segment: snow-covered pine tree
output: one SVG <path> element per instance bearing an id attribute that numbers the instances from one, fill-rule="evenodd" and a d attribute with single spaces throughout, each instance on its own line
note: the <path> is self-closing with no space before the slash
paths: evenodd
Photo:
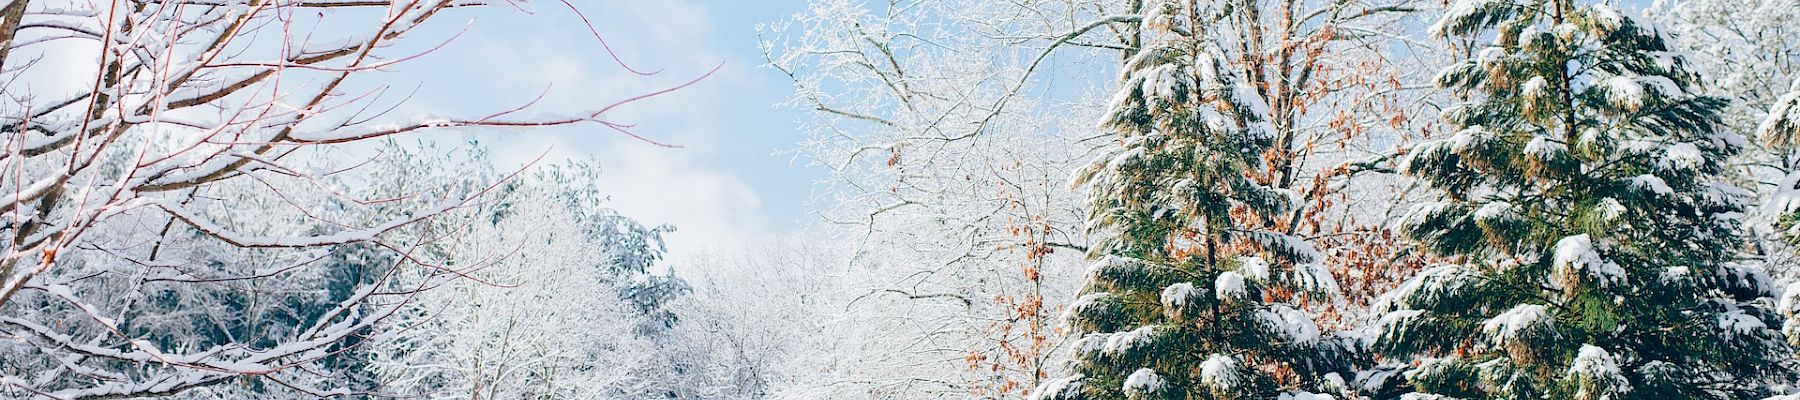
<path id="1" fill-rule="evenodd" d="M 1757 128 L 1757 134 L 1762 142 L 1771 148 L 1790 151 L 1800 147 L 1800 78 L 1796 78 L 1790 85 L 1788 93 L 1782 96 L 1772 105 L 1763 121 Z"/>
<path id="2" fill-rule="evenodd" d="M 1080 337 L 1073 346 L 1072 375 L 1044 383 L 1032 394 L 1035 399 L 1246 399 L 1305 398 L 1313 391 L 1340 391 L 1330 372 L 1343 368 L 1349 353 L 1341 340 L 1324 338 L 1307 312 L 1271 299 L 1329 292 L 1335 284 L 1309 243 L 1264 227 L 1269 217 L 1294 205 L 1294 195 L 1257 184 L 1247 174 L 1261 173 L 1260 157 L 1273 143 L 1262 98 L 1234 74 L 1222 46 L 1206 33 L 1223 17 L 1221 9 L 1193 8 L 1194 2 L 1161 1 L 1148 4 L 1140 25 L 1145 47 L 1124 63 L 1121 86 L 1100 126 L 1117 134 L 1117 143 L 1076 174 L 1075 183 L 1087 188 L 1090 232 L 1095 237 L 1084 294 L 1066 310 L 1065 319 Z"/>
<path id="3" fill-rule="evenodd" d="M 1776 100 L 1757 129 L 1758 138 L 1772 151 L 1781 154 L 1792 154 L 1800 150 L 1800 79 L 1796 79 L 1790 86 L 1789 92 Z M 1800 244 L 1800 172 L 1790 172 L 1778 182 L 1770 205 L 1777 216 L 1782 238 L 1791 244 Z M 1787 318 L 1781 330 L 1791 345 L 1800 346 L 1800 282 L 1793 282 L 1785 289 L 1777 310 Z"/>
<path id="4" fill-rule="evenodd" d="M 1761 142 L 1771 151 L 1779 154 L 1790 155 L 1800 150 L 1800 79 L 1795 79 L 1791 85 L 1789 92 L 1777 99 L 1757 128 L 1756 133 Z M 1800 244 L 1800 171 L 1787 173 L 1778 183 L 1770 200 L 1784 239 L 1793 244 Z M 1800 296 L 1800 283 L 1787 290 L 1787 296 Z M 1796 343 L 1800 343 L 1800 329 L 1789 333 Z M 1788 313 L 1790 309 L 1784 301 L 1783 311 Z M 1793 311 L 1800 311 L 1800 306 L 1796 306 Z"/>
<path id="5" fill-rule="evenodd" d="M 1717 127 L 1724 100 L 1695 95 L 1697 78 L 1654 27 L 1604 4 L 1578 5 L 1572 0 L 1459 0 L 1432 29 L 1439 35 L 1489 43 L 1470 59 L 1445 69 L 1437 83 L 1471 99 L 1442 113 L 1446 122 L 1461 129 L 1451 138 L 1415 146 L 1403 162 L 1403 171 L 1442 192 L 1443 200 L 1412 211 L 1402 229 L 1431 252 L 1458 263 L 1429 269 L 1382 298 L 1374 348 L 1386 356 L 1419 361 L 1407 375 L 1414 398 L 1507 399 L 1742 399 L 1762 395 L 1764 385 L 1792 378 L 1783 365 L 1793 352 L 1771 326 L 1779 320 L 1768 308 L 1770 292 L 1755 270 L 1732 263 L 1741 246 L 1739 227 L 1748 192 L 1721 182 L 1726 160 L 1746 145 L 1742 138 Z"/>

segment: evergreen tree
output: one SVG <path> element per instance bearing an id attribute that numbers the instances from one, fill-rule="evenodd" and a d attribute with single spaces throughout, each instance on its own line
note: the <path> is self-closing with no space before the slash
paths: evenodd
<path id="1" fill-rule="evenodd" d="M 1777 99 L 1768 111 L 1767 115 L 1757 129 L 1757 136 L 1767 145 L 1779 151 L 1791 151 L 1800 146 L 1800 79 L 1795 79 L 1790 85 L 1789 92 Z"/>
<path id="2" fill-rule="evenodd" d="M 1308 295 L 1318 299 L 1335 291 L 1335 284 L 1309 243 L 1270 228 L 1272 217 L 1296 205 L 1295 195 L 1256 183 L 1252 175 L 1261 173 L 1261 157 L 1273 142 L 1263 100 L 1235 74 L 1219 43 L 1206 32 L 1220 24 L 1228 9 L 1196 9 L 1193 2 L 1165 1 L 1150 3 L 1140 25 L 1144 47 L 1124 63 L 1121 86 L 1100 126 L 1116 134 L 1118 143 L 1077 174 L 1075 182 L 1088 190 L 1089 231 L 1095 239 L 1084 293 L 1063 316 L 1079 337 L 1073 346 L 1073 375 L 1044 383 L 1032 396 L 1039 399 L 1236 399 L 1311 398 L 1311 391 L 1339 390 L 1342 380 L 1327 375 L 1344 367 L 1347 352 L 1343 340 L 1325 338 L 1307 313 L 1283 301 Z"/>
<path id="3" fill-rule="evenodd" d="M 1790 157 L 1800 148 L 1800 79 L 1795 79 L 1791 85 L 1789 92 L 1775 100 L 1756 130 L 1757 137 L 1773 153 Z M 1800 212 L 1800 181 L 1800 170 L 1787 174 L 1778 182 L 1770 201 L 1776 215 L 1776 225 L 1783 230 L 1782 237 L 1791 244 L 1800 244 Z M 1790 328 L 1789 335 L 1795 340 L 1800 340 L 1800 332 Z M 1800 288 L 1798 284 L 1785 292 L 1790 296 L 1800 295 L 1794 291 Z M 1784 299 L 1783 312 L 1793 314 L 1792 309 Z"/>
<path id="4" fill-rule="evenodd" d="M 1776 100 L 1757 129 L 1758 138 L 1774 153 L 1792 156 L 1800 147 L 1800 79 L 1796 79 L 1790 86 L 1790 91 Z M 1782 229 L 1782 238 L 1790 244 L 1800 244 L 1800 171 L 1789 173 L 1779 181 L 1771 199 L 1771 206 L 1777 214 L 1777 226 Z M 1784 291 L 1777 310 L 1787 318 L 1781 330 L 1791 345 L 1800 346 L 1800 282 L 1792 282 Z"/>
<path id="5" fill-rule="evenodd" d="M 1771 289 L 1759 271 L 1732 262 L 1741 248 L 1740 223 L 1749 192 L 1721 182 L 1726 160 L 1745 146 L 1743 139 L 1718 127 L 1723 100 L 1701 95 L 1681 56 L 1671 53 L 1657 29 L 1604 4 L 1578 5 L 1572 0 L 1465 0 L 1455 3 L 1433 28 L 1436 34 L 1489 44 L 1441 73 L 1437 82 L 1470 100 L 1445 110 L 1442 117 L 1459 131 L 1449 138 L 1416 146 L 1401 163 L 1403 171 L 1442 193 L 1443 200 L 1415 209 L 1402 224 L 1405 232 L 1430 252 L 1456 263 L 1424 271 L 1380 300 L 1375 350 L 1391 357 L 1419 360 L 1408 372 L 1410 398 L 1509 399 L 1741 399 L 1764 394 L 1763 386 L 1790 378 L 1785 363 L 1793 352 L 1772 327 L 1779 319 L 1769 308 Z"/>

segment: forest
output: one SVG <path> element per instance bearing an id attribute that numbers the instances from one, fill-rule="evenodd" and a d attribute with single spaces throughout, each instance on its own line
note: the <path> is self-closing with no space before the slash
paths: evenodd
<path id="1" fill-rule="evenodd" d="M 544 144 L 546 130 L 578 130 L 643 158 L 677 157 L 686 145 L 632 117 L 692 101 L 686 118 L 718 118 L 695 89 L 744 77 L 710 60 L 702 69 L 663 69 L 629 44 L 653 39 L 680 21 L 642 19 L 623 26 L 601 18 L 635 2 L 590 0 L 0 0 L 0 324 L 0 399 L 1151 399 L 1155 400 L 1800 399 L 1800 0 L 781 0 L 799 11 L 740 30 L 715 28 L 758 56 L 754 69 L 779 84 L 781 102 L 731 106 L 796 114 L 778 155 L 819 174 L 797 228 L 739 243 L 704 236 L 677 242 L 684 228 L 624 212 L 611 158 L 533 151 L 520 162 L 506 143 Z M 629 82 L 561 109 L 542 86 L 517 99 L 475 82 L 451 81 L 487 101 L 450 106 L 408 77 L 452 59 L 438 56 L 481 29 L 519 29 L 479 18 L 553 21 L 585 36 L 581 47 L 551 49 L 605 59 L 605 83 Z M 516 78 L 519 59 L 461 63 L 495 82 Z"/>

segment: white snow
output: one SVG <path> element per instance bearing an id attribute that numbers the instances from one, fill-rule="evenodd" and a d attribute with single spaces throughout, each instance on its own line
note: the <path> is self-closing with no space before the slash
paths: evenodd
<path id="1" fill-rule="evenodd" d="M 1682 57 L 1680 53 L 1668 51 L 1650 51 L 1644 53 L 1650 57 L 1658 69 L 1666 73 L 1675 71 L 1677 67 L 1681 64 Z"/>
<path id="2" fill-rule="evenodd" d="M 1706 184 L 1705 189 L 1701 193 L 1701 197 L 1711 204 L 1724 205 L 1728 205 L 1734 208 L 1746 208 L 1746 202 L 1755 197 L 1754 193 L 1726 182 L 1714 181 Z"/>
<path id="3" fill-rule="evenodd" d="M 1717 318 L 1719 327 L 1727 331 L 1735 333 L 1739 335 L 1751 335 L 1769 328 L 1762 320 L 1746 313 L 1741 309 L 1734 308 L 1724 313 L 1719 314 Z"/>
<path id="4" fill-rule="evenodd" d="M 1778 303 L 1776 311 L 1788 316 L 1793 317 L 1800 313 L 1800 282 L 1794 282 L 1785 287 L 1782 294 L 1779 297 Z"/>
<path id="5" fill-rule="evenodd" d="M 1647 101 L 1644 87 L 1636 80 L 1626 76 L 1616 76 L 1605 80 L 1605 92 L 1609 101 L 1613 105 L 1629 111 L 1635 111 Z"/>
<path id="6" fill-rule="evenodd" d="M 1628 154 L 1648 154 L 1656 152 L 1666 145 L 1664 142 L 1647 138 L 1633 137 L 1626 137 L 1618 141 L 1618 150 Z"/>
<path id="7" fill-rule="evenodd" d="M 1142 89 L 1146 94 L 1173 102 L 1183 101 L 1179 95 L 1185 94 L 1189 88 L 1194 87 L 1191 74 L 1183 73 L 1182 69 L 1176 64 L 1163 64 L 1145 73 Z"/>
<path id="8" fill-rule="evenodd" d="M 1140 21 L 1139 28 L 1151 40 L 1162 42 L 1177 40 L 1180 36 L 1191 34 L 1192 28 L 1188 19 L 1181 17 L 1182 9 L 1174 7 L 1153 7 L 1146 7 L 1149 11 Z"/>
<path id="9" fill-rule="evenodd" d="M 1699 168 L 1699 164 L 1706 162 L 1706 157 L 1699 152 L 1699 146 L 1695 146 L 1690 142 L 1678 142 L 1678 144 L 1670 144 L 1667 148 L 1663 148 L 1663 158 L 1657 165 L 1664 169 L 1690 169 Z"/>
<path id="10" fill-rule="evenodd" d="M 1152 394 L 1162 391 L 1164 383 L 1162 378 L 1153 370 L 1148 368 L 1139 368 L 1127 377 L 1122 386 L 1122 390 L 1126 393 L 1131 394 Z"/>
<path id="11" fill-rule="evenodd" d="M 1691 278 L 1692 272 L 1690 268 L 1685 266 L 1675 266 L 1671 267 L 1667 267 L 1659 276 L 1659 280 L 1665 282 L 1674 282 Z"/>
<path id="12" fill-rule="evenodd" d="M 1200 377 L 1201 384 L 1216 391 L 1229 391 L 1235 388 L 1243 379 L 1241 367 L 1235 357 L 1221 354 L 1214 354 L 1202 363 Z"/>
<path id="13" fill-rule="evenodd" d="M 1161 302 L 1165 307 L 1173 309 L 1182 307 L 1188 304 L 1189 300 L 1194 294 L 1196 290 L 1193 284 L 1188 282 L 1181 282 L 1167 286 L 1163 289 L 1160 295 Z"/>
<path id="14" fill-rule="evenodd" d="M 28 202 L 38 199 L 50 189 L 58 187 L 69 179 L 67 174 L 58 172 L 38 180 L 22 189 L 7 190 L 10 195 L 0 202 L 0 212 L 10 211 L 20 206 L 21 200 Z M 28 203 L 26 207 L 32 207 Z"/>
<path id="15" fill-rule="evenodd" d="M 1435 215 L 1440 214 L 1450 207 L 1454 206 L 1454 203 L 1442 200 L 1434 201 L 1417 204 L 1407 211 L 1395 224 L 1394 230 L 1406 231 L 1421 224 L 1426 220 Z"/>
<path id="16" fill-rule="evenodd" d="M 1647 85 L 1659 95 L 1665 97 L 1677 97 L 1685 94 L 1680 85 L 1673 80 L 1665 76 L 1657 75 L 1647 75 L 1645 76 L 1637 76 L 1636 80 L 1642 84 Z"/>
<path id="17" fill-rule="evenodd" d="M 1450 26 L 1471 18 L 1483 9 L 1492 9 L 1497 5 L 1504 4 L 1502 0 L 1459 0 L 1450 4 L 1440 19 L 1430 27 L 1430 32 L 1437 35 L 1446 35 Z"/>
<path id="18" fill-rule="evenodd" d="M 1559 155 L 1567 152 L 1567 146 L 1546 136 L 1536 136 L 1528 142 L 1524 148 L 1524 153 L 1540 160 L 1550 160 Z"/>
<path id="19" fill-rule="evenodd" d="M 1035 400 L 1043 400 L 1063 398 L 1072 398 L 1079 394 L 1083 385 L 1081 381 L 1086 377 L 1080 374 L 1075 374 L 1070 376 L 1047 381 L 1038 387 L 1030 394 L 1029 398 Z"/>
<path id="20" fill-rule="evenodd" d="M 1401 395 L 1400 400 L 1461 400 L 1455 398 L 1436 394 L 1422 393 L 1415 392 L 1411 393 L 1408 393 Z"/>
<path id="21" fill-rule="evenodd" d="M 1758 138 L 1766 143 L 1777 144 L 1791 146 L 1800 136 L 1800 78 L 1796 78 L 1790 85 L 1789 92 L 1779 97 L 1770 107 L 1765 117 L 1759 124 L 1755 131 Z"/>
<path id="22" fill-rule="evenodd" d="M 1111 335 L 1111 333 L 1089 333 L 1082 336 L 1074 341 L 1070 346 L 1074 354 L 1080 355 L 1086 357 L 1096 357 L 1104 354 L 1106 341 Z"/>
<path id="23" fill-rule="evenodd" d="M 1316 343 L 1320 338 L 1320 331 L 1309 315 L 1302 311 L 1286 305 L 1277 303 L 1258 311 L 1259 318 L 1274 331 L 1282 333 L 1287 342 L 1306 344 Z"/>
<path id="24" fill-rule="evenodd" d="M 1298 391 L 1296 392 L 1289 392 L 1280 394 L 1277 400 L 1335 400 L 1334 396 L 1324 394 L 1320 394 L 1302 391 Z"/>
<path id="25" fill-rule="evenodd" d="M 1383 313 L 1372 325 L 1365 327 L 1362 332 L 1361 343 L 1366 346 L 1371 344 L 1380 337 L 1392 335 L 1404 335 L 1408 333 L 1402 329 L 1424 314 L 1424 310 L 1408 309 Z"/>
<path id="26" fill-rule="evenodd" d="M 1324 375 L 1321 384 L 1321 388 L 1328 391 L 1341 393 L 1349 391 L 1349 387 L 1345 379 L 1338 372 L 1329 372 Z"/>
<path id="27" fill-rule="evenodd" d="M 1489 221 L 1502 216 L 1512 208 L 1512 204 L 1504 201 L 1494 201 L 1485 204 L 1475 210 L 1472 216 L 1477 221 Z"/>
<path id="28" fill-rule="evenodd" d="M 1145 153 L 1147 147 L 1135 146 L 1125 149 L 1114 156 L 1107 164 L 1106 170 L 1124 170 L 1136 165 L 1141 160 Z"/>
<path id="29" fill-rule="evenodd" d="M 1246 277 L 1259 282 L 1266 282 L 1270 276 L 1270 267 L 1267 261 L 1260 257 L 1250 256 L 1242 256 L 1238 258 L 1238 266 L 1237 271 L 1245 275 Z"/>
<path id="30" fill-rule="evenodd" d="M 1485 128 L 1480 125 L 1473 125 L 1460 130 L 1449 139 L 1452 150 L 1459 153 L 1472 150 L 1474 145 L 1485 139 L 1487 135 Z"/>
<path id="31" fill-rule="evenodd" d="M 1638 75 L 1626 76 L 1621 75 L 1609 78 L 1604 81 L 1603 88 L 1609 103 L 1615 106 L 1628 111 L 1636 111 L 1650 101 L 1650 96 L 1669 97 L 1681 96 L 1683 92 L 1678 84 L 1666 77 L 1653 75 L 1647 76 Z"/>
<path id="32" fill-rule="evenodd" d="M 1574 379 L 1578 389 L 1574 398 L 1580 400 L 1597 400 L 1617 398 L 1630 391 L 1631 387 L 1613 356 L 1604 349 L 1590 344 L 1583 344 L 1565 375 Z"/>
<path id="33" fill-rule="evenodd" d="M 1613 198 L 1607 197 L 1600 200 L 1596 206 L 1596 210 L 1599 216 L 1607 220 L 1613 220 L 1623 215 L 1628 210 L 1620 202 Z"/>
<path id="34" fill-rule="evenodd" d="M 1578 143 L 1586 145 L 1593 145 L 1599 141 L 1604 133 L 1600 129 L 1589 127 L 1590 128 L 1583 129 L 1581 134 L 1577 139 Z"/>
<path id="35" fill-rule="evenodd" d="M 1438 152 L 1453 145 L 1449 141 L 1445 140 L 1429 140 L 1416 145 L 1406 152 L 1397 165 L 1401 170 L 1414 170 L 1421 167 L 1417 163 L 1419 158 L 1428 154 Z"/>
<path id="36" fill-rule="evenodd" d="M 1221 132 L 1229 130 L 1233 124 L 1233 121 L 1222 113 L 1217 109 L 1212 107 L 1202 107 L 1196 110 L 1201 115 L 1197 119 L 1203 122 L 1208 129 L 1217 132 Z"/>
<path id="37" fill-rule="evenodd" d="M 1124 332 L 1113 333 L 1108 336 L 1104 346 L 1103 351 L 1108 354 L 1118 354 L 1132 351 L 1144 345 L 1148 344 L 1154 333 L 1154 326 L 1146 325 L 1130 331 Z"/>
<path id="38" fill-rule="evenodd" d="M 1264 248 L 1276 253 L 1292 257 L 1294 262 L 1314 262 L 1323 259 L 1322 255 L 1309 243 L 1300 237 L 1272 231 L 1254 231 L 1246 235 Z"/>
<path id="39" fill-rule="evenodd" d="M 1662 179 L 1656 175 L 1648 174 L 1644 174 L 1630 178 L 1630 184 L 1635 188 L 1648 191 L 1660 195 L 1669 195 L 1674 193 L 1673 189 Z"/>
<path id="40" fill-rule="evenodd" d="M 1371 305 L 1370 311 L 1377 313 L 1386 313 L 1392 311 L 1413 308 L 1412 298 L 1418 295 L 1432 293 L 1442 294 L 1458 291 L 1464 282 L 1472 276 L 1472 271 L 1458 264 L 1443 264 L 1422 270 L 1413 277 L 1403 282 L 1393 289 L 1379 296 Z"/>
<path id="41" fill-rule="evenodd" d="M 1771 195 L 1767 207 L 1767 214 L 1778 215 L 1800 210 L 1800 170 L 1788 174 L 1779 180 Z"/>
<path id="42" fill-rule="evenodd" d="M 1531 48 L 1532 42 L 1541 36 L 1547 34 L 1539 26 L 1534 24 L 1526 27 L 1518 33 L 1515 42 L 1515 46 L 1522 47 Z"/>
<path id="43" fill-rule="evenodd" d="M 1361 383 L 1359 388 L 1365 391 L 1372 392 L 1377 391 L 1386 386 L 1389 381 L 1401 376 L 1403 371 L 1399 369 L 1379 368 L 1375 368 L 1377 369 L 1357 371 L 1355 381 Z"/>
<path id="44" fill-rule="evenodd" d="M 1543 98 L 1547 93 L 1547 80 L 1541 76 L 1533 76 L 1524 83 L 1521 87 L 1521 91 L 1525 98 L 1533 100 L 1538 100 Z"/>
<path id="45" fill-rule="evenodd" d="M 1495 68 L 1495 64 L 1507 57 L 1508 53 L 1505 48 L 1495 46 L 1491 46 L 1485 48 L 1477 54 L 1478 65 L 1485 69 Z"/>
<path id="46" fill-rule="evenodd" d="M 1626 17 L 1617 10 L 1603 3 L 1592 5 L 1590 16 L 1596 23 L 1596 27 L 1601 29 L 1605 33 L 1610 33 L 1616 31 L 1621 28 L 1626 20 Z"/>
<path id="47" fill-rule="evenodd" d="M 1130 258 L 1107 255 L 1089 264 L 1085 271 L 1085 276 L 1089 279 L 1097 278 L 1109 270 L 1121 268 L 1131 268 L 1140 263 L 1142 261 Z"/>
<path id="48" fill-rule="evenodd" d="M 1595 249 L 1592 239 L 1586 234 L 1564 237 L 1556 243 L 1552 267 L 1553 274 L 1565 290 L 1574 289 L 1583 281 L 1591 280 L 1604 286 L 1623 282 L 1627 276 L 1625 270 L 1615 263 L 1602 257 Z M 1586 277 L 1592 279 L 1580 279 Z"/>
<path id="49" fill-rule="evenodd" d="M 1712 271 L 1714 275 L 1729 285 L 1751 289 L 1759 293 L 1774 296 L 1777 290 L 1776 285 L 1773 280 L 1766 272 L 1763 266 L 1750 263 L 1731 261 L 1723 264 Z"/>
<path id="50" fill-rule="evenodd" d="M 1450 7 L 1446 8 L 1442 17 L 1429 28 L 1429 31 L 1436 35 L 1446 35 L 1451 25 L 1468 18 L 1475 14 L 1478 10 L 1479 2 L 1475 0 L 1459 0 L 1451 3 Z"/>
<path id="51" fill-rule="evenodd" d="M 1217 299 L 1228 302 L 1240 300 L 1247 296 L 1247 290 L 1244 276 L 1234 271 L 1226 271 L 1219 274 L 1215 280 L 1215 295 Z"/>
<path id="52" fill-rule="evenodd" d="M 1336 300 L 1341 294 L 1340 288 L 1329 268 L 1320 263 L 1308 263 L 1295 266 L 1292 272 L 1294 285 L 1300 290 L 1325 296 Z"/>
<path id="53" fill-rule="evenodd" d="M 1554 328 L 1554 321 L 1550 316 L 1545 306 L 1538 304 L 1521 304 L 1485 321 L 1482 326 L 1482 332 L 1489 337 L 1489 343 L 1495 346 L 1504 346 L 1528 334 L 1535 332 L 1547 332 Z"/>
<path id="54" fill-rule="evenodd" d="M 1104 292 L 1096 292 L 1082 295 L 1065 307 L 1061 316 L 1061 320 L 1068 322 L 1073 322 L 1075 317 L 1094 307 L 1101 301 L 1110 297 L 1112 293 Z"/>

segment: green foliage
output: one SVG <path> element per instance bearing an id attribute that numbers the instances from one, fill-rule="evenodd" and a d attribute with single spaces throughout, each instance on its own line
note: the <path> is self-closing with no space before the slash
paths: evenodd
<path id="1" fill-rule="evenodd" d="M 1426 250 L 1461 263 L 1428 269 L 1382 299 L 1374 349 L 1394 359 L 1429 359 L 1407 372 L 1412 392 L 1464 399 L 1577 399 L 1748 398 L 1793 378 L 1783 364 L 1793 353 L 1770 326 L 1780 319 L 1767 309 L 1771 292 L 1755 272 L 1731 263 L 1742 245 L 1739 223 L 1749 193 L 1722 182 L 1726 161 L 1745 146 L 1742 138 L 1718 129 L 1721 99 L 1698 95 L 1698 77 L 1687 71 L 1682 57 L 1670 52 L 1656 29 L 1604 4 L 1578 5 L 1571 0 L 1465 0 L 1454 4 L 1434 29 L 1438 34 L 1488 41 L 1473 57 L 1443 70 L 1436 82 L 1469 100 L 1444 111 L 1443 119 L 1460 130 L 1448 139 L 1417 145 L 1402 162 L 1401 170 L 1442 193 L 1443 201 L 1416 209 L 1401 225 Z"/>
<path id="2" fill-rule="evenodd" d="M 1121 86 L 1100 126 L 1116 134 L 1118 143 L 1075 176 L 1088 192 L 1089 229 L 1097 241 L 1084 295 L 1068 308 L 1064 318 L 1079 337 L 1073 346 L 1073 376 L 1042 385 L 1033 396 L 1042 399 L 1263 399 L 1314 391 L 1340 390 L 1326 374 L 1346 370 L 1353 354 L 1349 342 L 1324 336 L 1307 313 L 1274 299 L 1308 296 L 1325 299 L 1335 294 L 1336 285 L 1307 242 L 1269 228 L 1271 217 L 1295 207 L 1295 195 L 1260 183 L 1251 177 L 1264 173 L 1261 156 L 1273 146 L 1272 129 L 1265 121 L 1267 108 L 1257 93 L 1236 75 L 1221 46 L 1209 39 L 1206 29 L 1224 29 L 1225 10 L 1187 8 L 1184 1 L 1151 3 L 1142 24 L 1146 46 L 1125 63 Z"/>

